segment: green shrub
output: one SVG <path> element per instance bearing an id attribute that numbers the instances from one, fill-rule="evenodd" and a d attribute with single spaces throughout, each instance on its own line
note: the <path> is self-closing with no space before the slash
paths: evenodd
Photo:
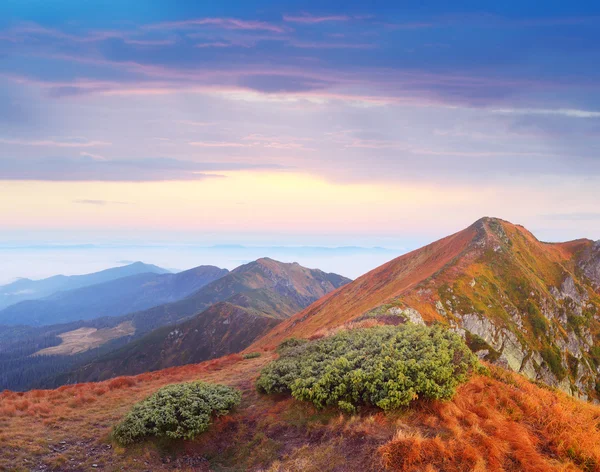
<path id="1" fill-rule="evenodd" d="M 555 346 L 551 346 L 549 347 L 544 347 L 540 352 L 543 359 L 545 361 L 549 368 L 559 381 L 562 381 L 566 375 L 566 371 L 562 364 L 561 351 Z"/>
<path id="2" fill-rule="evenodd" d="M 537 307 L 531 300 L 528 300 L 527 305 L 527 311 L 529 315 L 529 320 L 533 329 L 533 332 L 536 337 L 539 338 L 546 336 L 548 328 L 546 320 Z"/>
<path id="3" fill-rule="evenodd" d="M 281 343 L 279 345 L 276 350 L 279 354 L 280 353 L 287 349 L 303 345 L 309 342 L 305 339 L 301 339 L 292 337 L 285 340 Z"/>
<path id="4" fill-rule="evenodd" d="M 248 353 L 243 355 L 243 358 L 246 359 L 252 359 L 257 358 L 261 356 L 261 353 L 257 352 L 251 352 L 253 353 Z"/>
<path id="5" fill-rule="evenodd" d="M 199 382 L 194 382 L 170 385 L 162 388 L 152 395 L 135 405 L 125 417 L 123 421 L 114 428 L 113 437 L 120 443 L 124 445 L 129 444 L 148 436 L 191 439 L 195 436 L 207 430 L 213 416 L 225 414 L 240 403 L 241 395 L 238 390 L 220 384 L 211 384 Z"/>
<path id="6" fill-rule="evenodd" d="M 280 349 L 280 357 L 264 368 L 257 382 L 257 388 L 264 393 L 288 393 L 297 399 L 311 402 L 319 408 L 331 405 L 351 412 L 361 405 L 373 405 L 387 410 L 403 406 L 420 397 L 428 399 L 449 399 L 454 395 L 456 387 L 467 379 L 470 370 L 477 365 L 477 360 L 460 336 L 439 326 L 432 328 L 411 324 L 394 327 L 389 326 L 343 331 L 332 336 L 308 342 L 300 343 Z"/>

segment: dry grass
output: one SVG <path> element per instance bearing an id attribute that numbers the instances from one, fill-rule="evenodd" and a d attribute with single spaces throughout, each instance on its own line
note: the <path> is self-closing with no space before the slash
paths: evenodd
<path id="1" fill-rule="evenodd" d="M 411 421 L 411 428 L 399 430 L 393 440 L 379 448 L 386 468 L 395 471 L 527 471 L 536 472 L 577 470 L 600 471 L 600 408 L 534 385 L 518 376 L 494 368 L 495 378 L 478 376 L 460 388 L 454 400 L 446 403 L 437 402 L 420 408 Z"/>
<path id="2" fill-rule="evenodd" d="M 494 368 L 492 377 L 477 376 L 461 387 L 453 401 L 421 403 L 409 410 L 386 414 L 378 410 L 367 410 L 353 416 L 342 415 L 336 410 L 317 411 L 311 406 L 289 398 L 258 395 L 253 383 L 261 368 L 275 356 L 266 351 L 260 358 L 248 359 L 235 355 L 203 363 L 102 382 L 61 387 L 55 390 L 36 390 L 25 393 L 5 392 L 0 395 L 0 470 L 85 470 L 97 463 L 97 470 L 215 470 L 294 471 L 298 470 L 363 472 L 383 470 L 400 471 L 593 471 L 600 470 L 600 408 L 535 385 L 516 375 Z M 123 450 L 110 441 L 110 431 L 134 403 L 165 385 L 195 379 L 223 383 L 243 389 L 243 403 L 233 414 L 217 419 L 210 430 L 195 440 L 166 444 L 152 440 Z"/>
<path id="3" fill-rule="evenodd" d="M 435 274 L 463 252 L 476 235 L 474 226 L 397 258 L 371 271 L 352 282 L 321 298 L 304 310 L 278 325 L 250 346 L 245 352 L 255 351 L 266 347 L 273 348 L 289 337 L 308 337 L 322 329 L 333 328 L 352 320 L 372 309 L 394 299 Z"/>

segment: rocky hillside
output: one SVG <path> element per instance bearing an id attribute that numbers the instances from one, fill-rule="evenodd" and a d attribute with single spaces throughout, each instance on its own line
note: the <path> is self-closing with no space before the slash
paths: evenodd
<path id="1" fill-rule="evenodd" d="M 306 307 L 319 298 L 350 281 L 341 276 L 303 267 L 296 263 L 288 264 L 264 258 L 239 267 L 222 279 L 214 282 L 183 303 L 176 313 L 183 317 L 189 307 L 209 304 L 208 308 L 179 324 L 159 328 L 133 342 L 86 365 L 76 371 L 53 380 L 49 385 L 101 380 L 120 375 L 130 375 L 180 365 L 197 362 L 241 351 L 280 322 Z"/>
<path id="2" fill-rule="evenodd" d="M 583 398 L 598 398 L 597 376 L 600 363 L 600 244 L 586 239 L 557 244 L 539 242 L 526 228 L 497 219 L 482 218 L 467 229 L 398 258 L 368 273 L 279 325 L 247 350 L 276 346 L 282 340 L 293 336 L 304 337 L 320 335 L 343 324 L 369 318 L 393 323 L 405 320 L 421 323 L 443 322 L 461 333 L 475 352 L 482 358 Z"/>

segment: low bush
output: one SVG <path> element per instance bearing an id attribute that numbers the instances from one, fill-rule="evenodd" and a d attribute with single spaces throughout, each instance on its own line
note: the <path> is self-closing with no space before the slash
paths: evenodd
<path id="1" fill-rule="evenodd" d="M 261 356 L 261 353 L 257 352 L 252 352 L 250 353 L 244 354 L 243 357 L 245 359 L 252 359 L 257 358 Z"/>
<path id="2" fill-rule="evenodd" d="M 121 423 L 114 428 L 113 436 L 121 445 L 127 445 L 148 436 L 165 437 L 175 439 L 190 439 L 207 430 L 213 416 L 225 414 L 240 403 L 241 395 L 238 390 L 223 385 L 197 382 L 168 385 L 160 389 L 152 395 L 134 406 Z"/>
<path id="3" fill-rule="evenodd" d="M 312 402 L 316 407 L 335 406 L 352 413 L 359 405 L 371 405 L 387 410 L 408 405 L 417 398 L 434 399 L 449 399 L 454 395 L 456 387 L 467 379 L 471 369 L 477 365 L 477 360 L 459 335 L 438 326 L 432 328 L 410 324 L 394 327 L 388 326 L 342 331 L 332 336 L 308 342 L 289 341 L 278 349 L 280 357 L 265 367 L 257 381 L 257 388 L 264 393 L 288 393 L 297 399 Z"/>

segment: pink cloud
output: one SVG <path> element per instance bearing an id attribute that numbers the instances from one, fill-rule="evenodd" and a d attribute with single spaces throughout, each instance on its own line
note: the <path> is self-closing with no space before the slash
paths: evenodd
<path id="1" fill-rule="evenodd" d="M 297 48 L 314 49 L 372 49 L 378 46 L 374 44 L 364 43 L 332 42 L 308 41 L 298 41 L 294 40 L 287 43 L 292 46 Z"/>
<path id="2" fill-rule="evenodd" d="M 200 18 L 188 20 L 172 22 L 164 22 L 146 26 L 145 29 L 183 29 L 196 26 L 209 25 L 220 27 L 225 29 L 244 30 L 270 31 L 276 33 L 283 33 L 287 30 L 284 27 L 262 21 L 251 21 L 232 18 Z"/>
<path id="3" fill-rule="evenodd" d="M 226 42 L 209 42 L 205 43 L 200 43 L 195 45 L 194 47 L 199 48 L 224 48 L 236 46 L 237 44 L 230 43 Z"/>
<path id="4" fill-rule="evenodd" d="M 246 144 L 234 142 L 230 142 L 204 141 L 200 141 L 198 142 L 189 142 L 188 144 L 192 146 L 198 147 L 213 148 L 235 148 L 250 147 L 250 144 Z"/>
<path id="5" fill-rule="evenodd" d="M 354 18 L 346 15 L 335 15 L 315 16 L 307 14 L 302 14 L 300 15 L 284 15 L 283 17 L 284 21 L 289 22 L 295 23 L 312 24 L 317 24 L 325 22 L 333 22 L 348 21 Z"/>

